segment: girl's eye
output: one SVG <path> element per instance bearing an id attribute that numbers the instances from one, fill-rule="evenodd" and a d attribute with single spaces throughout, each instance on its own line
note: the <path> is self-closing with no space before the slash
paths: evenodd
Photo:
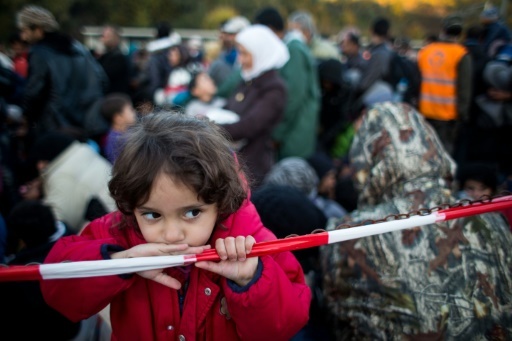
<path id="1" fill-rule="evenodd" d="M 192 209 L 185 212 L 185 217 L 189 219 L 197 218 L 201 212 L 201 210 L 199 209 Z"/>
<path id="2" fill-rule="evenodd" d="M 141 216 L 148 220 L 155 220 L 162 216 L 161 215 L 157 213 L 153 212 L 145 212 L 147 213 L 142 213 Z"/>

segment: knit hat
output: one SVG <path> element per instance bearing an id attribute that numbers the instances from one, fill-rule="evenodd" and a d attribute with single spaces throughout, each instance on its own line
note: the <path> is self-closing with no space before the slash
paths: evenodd
<path id="1" fill-rule="evenodd" d="M 278 238 L 283 238 L 291 234 L 298 234 L 300 235 L 310 233 L 316 229 L 321 229 L 325 228 L 327 220 L 323 212 L 303 193 L 299 189 L 286 185 L 268 184 L 255 190 L 251 196 L 251 200 L 254 204 L 265 226 L 274 232 Z"/>
<path id="2" fill-rule="evenodd" d="M 317 151 L 306 160 L 309 164 L 315 171 L 319 179 L 321 180 L 331 171 L 335 169 L 334 163 L 330 157 L 324 152 Z"/>
<path id="3" fill-rule="evenodd" d="M 488 62 L 484 69 L 483 77 L 486 82 L 491 86 L 496 89 L 504 91 L 508 91 L 512 90 L 512 67 L 500 61 L 492 61 Z"/>
<path id="4" fill-rule="evenodd" d="M 251 199 L 257 210 L 264 226 L 271 230 L 278 238 L 283 238 L 292 234 L 302 235 L 310 233 L 316 229 L 324 229 L 327 223 L 327 219 L 322 211 L 298 189 L 290 186 L 286 186 L 271 184 L 256 189 L 252 194 Z M 306 273 L 314 267 L 313 263 L 318 254 L 318 248 L 313 248 L 293 252 L 303 267 Z"/>
<path id="5" fill-rule="evenodd" d="M 59 29 L 59 25 L 51 12 L 39 6 L 32 5 L 28 5 L 23 8 L 17 15 L 17 24 L 19 28 L 25 27 L 36 26 L 42 28 L 46 32 L 51 32 L 55 31 Z"/>
<path id="6" fill-rule="evenodd" d="M 285 185 L 294 187 L 300 190 L 304 194 L 308 196 L 315 196 L 319 180 L 314 170 L 305 159 L 298 157 L 288 157 L 283 159 L 274 165 L 264 179 L 262 183 L 266 184 Z"/>
<path id="7" fill-rule="evenodd" d="M 11 233 L 25 243 L 27 247 L 32 248 L 49 242 L 51 236 L 57 232 L 57 223 L 51 208 L 36 200 L 29 200 L 27 201 L 22 201 L 15 206 L 11 211 L 7 219 L 9 229 L 9 233 Z"/>
<path id="8" fill-rule="evenodd" d="M 466 181 L 471 180 L 479 181 L 494 191 L 496 191 L 498 184 L 498 175 L 497 168 L 492 165 L 481 163 L 469 163 L 461 166 L 457 172 L 457 179 L 462 187 Z"/>

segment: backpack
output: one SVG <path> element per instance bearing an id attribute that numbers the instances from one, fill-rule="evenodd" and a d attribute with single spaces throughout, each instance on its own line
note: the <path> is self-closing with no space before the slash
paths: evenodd
<path id="1" fill-rule="evenodd" d="M 421 73 L 417 64 L 413 61 L 404 56 L 402 56 L 395 52 L 393 52 L 390 62 L 389 72 L 387 76 L 384 80 L 388 82 L 396 92 L 400 90 L 404 91 L 402 94 L 402 100 L 417 108 L 421 82 Z M 405 79 L 406 89 L 399 89 L 399 84 L 403 85 Z"/>

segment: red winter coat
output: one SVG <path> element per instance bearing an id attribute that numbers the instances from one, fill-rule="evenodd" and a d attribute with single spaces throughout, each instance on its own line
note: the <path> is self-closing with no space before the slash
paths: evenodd
<path id="1" fill-rule="evenodd" d="M 41 288 L 45 299 L 50 305 L 73 321 L 85 319 L 99 312 L 110 303 L 110 314 L 113 340 L 288 340 L 307 323 L 311 296 L 310 288 L 305 284 L 302 269 L 295 257 L 289 251 L 271 256 L 260 257 L 263 268 L 260 278 L 245 292 L 237 293 L 232 290 L 225 278 L 192 266 L 182 316 L 179 311 L 178 292 L 153 281 L 135 275 L 128 279 L 115 276 L 41 281 Z M 122 216 L 117 211 L 96 220 L 87 226 L 81 235 L 62 238 L 58 241 L 44 263 L 103 259 L 99 248 L 104 244 L 116 244 L 126 248 L 146 242 L 131 228 L 120 231 L 114 227 Z M 274 235 L 263 226 L 255 208 L 247 199 L 242 208 L 223 222 L 227 229 L 216 228 L 211 240 L 213 246 L 216 239 L 230 236 L 253 235 L 257 242 L 276 239 Z M 182 280 L 182 271 L 176 268 L 168 268 L 168 274 Z M 224 297 L 230 317 L 221 312 L 221 301 Z"/>

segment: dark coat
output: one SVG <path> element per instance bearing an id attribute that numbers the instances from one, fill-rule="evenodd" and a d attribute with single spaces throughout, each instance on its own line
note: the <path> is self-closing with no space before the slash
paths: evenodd
<path id="1" fill-rule="evenodd" d="M 84 128 L 86 114 L 103 95 L 103 91 L 108 81 L 102 69 L 85 47 L 78 42 L 57 33 L 46 33 L 46 38 L 32 46 L 29 56 L 29 73 L 25 90 L 23 104 L 24 114 L 30 122 L 36 126 L 37 131 L 41 133 L 51 130 L 66 128 Z"/>
<path id="2" fill-rule="evenodd" d="M 108 51 L 99 58 L 98 60 L 109 79 L 109 86 L 106 93 L 110 93 L 119 92 L 129 94 L 130 72 L 130 61 L 121 51 L 118 47 Z"/>
<path id="3" fill-rule="evenodd" d="M 287 98 L 287 92 L 285 84 L 276 70 L 270 70 L 250 81 L 241 83 L 229 99 L 225 108 L 234 112 L 240 116 L 240 122 L 223 126 L 235 141 L 246 139 L 246 144 L 240 151 L 240 155 L 254 181 L 252 186 L 257 187 L 263 178 L 274 163 L 274 150 L 271 135 L 272 131 L 282 119 Z"/>

